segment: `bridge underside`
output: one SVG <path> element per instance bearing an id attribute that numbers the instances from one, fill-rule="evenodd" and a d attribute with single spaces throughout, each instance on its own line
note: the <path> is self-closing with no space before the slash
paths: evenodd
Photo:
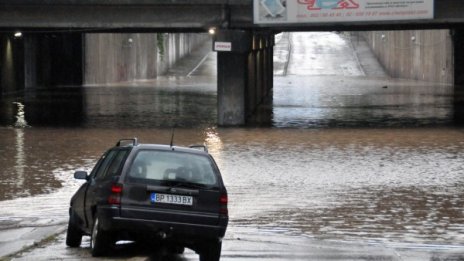
<path id="1" fill-rule="evenodd" d="M 0 0 L 0 28 L 3 32 L 0 44 L 0 84 L 0 94 L 26 88 L 30 88 L 39 83 L 78 84 L 82 83 L 82 59 L 76 56 L 82 55 L 82 34 L 102 32 L 204 32 L 213 26 L 219 31 L 215 37 L 217 41 L 232 42 L 234 48 L 229 52 L 218 52 L 218 125 L 244 125 L 263 99 L 272 95 L 273 75 L 273 34 L 282 31 L 335 31 L 429 29 L 448 28 L 454 31 L 455 67 L 455 82 L 457 86 L 464 85 L 464 39 L 464 4 L 456 0 L 435 0 L 434 20 L 365 22 L 257 25 L 253 23 L 253 1 L 247 0 L 71 0 Z M 15 30 L 22 30 L 24 41 L 20 43 L 11 36 Z M 72 68 L 79 66 L 62 74 L 52 72 L 54 67 L 58 72 L 63 68 Z M 48 75 L 65 75 L 60 79 L 49 79 Z M 52 46 L 50 42 L 57 42 L 56 37 L 60 40 L 57 46 Z M 62 63 L 67 61 L 68 65 Z"/>
<path id="2" fill-rule="evenodd" d="M 357 22 L 336 23 L 288 24 L 258 25 L 253 24 L 253 1 L 241 0 L 160 0 L 156 1 L 142 0 L 56 0 L 52 1 L 30 0 L 0 0 L 0 28 L 10 29 L 37 30 L 48 28 L 72 30 L 77 29 L 95 31 L 190 31 L 204 31 L 211 27 L 230 29 L 235 29 L 285 31 L 324 31 L 337 30 L 342 31 L 365 30 L 424 29 L 447 28 L 458 26 L 464 23 L 464 6 L 461 1 L 453 0 L 435 0 L 434 19 L 429 20 L 407 21 Z"/>

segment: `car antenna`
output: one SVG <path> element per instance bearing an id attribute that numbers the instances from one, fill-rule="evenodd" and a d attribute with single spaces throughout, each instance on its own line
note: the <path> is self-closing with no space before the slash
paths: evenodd
<path id="1" fill-rule="evenodd" d="M 170 146 L 172 149 L 174 137 L 175 125 L 172 129 L 171 136 Z"/>

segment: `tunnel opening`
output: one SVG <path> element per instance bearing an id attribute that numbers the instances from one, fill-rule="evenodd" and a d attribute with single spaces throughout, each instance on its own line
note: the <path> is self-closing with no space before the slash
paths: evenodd
<path id="1" fill-rule="evenodd" d="M 163 128 L 178 127 L 195 127 L 213 124 L 216 122 L 216 61 L 211 49 L 210 35 L 203 33 L 161 33 L 133 33 L 89 34 L 86 38 L 86 46 L 92 46 L 97 48 L 89 48 L 84 58 L 87 62 L 85 70 L 85 95 L 86 107 L 84 123 L 85 127 L 95 127 L 102 126 L 112 128 L 148 128 L 159 127 Z"/>
<path id="2" fill-rule="evenodd" d="M 2 107 L 0 121 L 3 125 L 10 126 L 14 124 L 17 111 L 15 102 L 20 102 L 25 105 L 25 114 L 27 122 L 32 126 L 94 127 L 115 128 L 141 128 L 183 126 L 212 125 L 216 120 L 216 65 L 215 54 L 211 52 L 210 35 L 203 33 L 131 33 L 94 33 L 90 31 L 85 33 L 79 32 L 66 33 L 54 32 L 23 32 L 20 38 L 16 39 L 12 34 L 6 34 L 2 41 L 1 86 L 1 103 Z"/>
<path id="3" fill-rule="evenodd" d="M 462 38 L 461 30 L 447 30 L 297 32 L 291 31 L 275 34 L 267 32 L 256 32 L 248 34 L 250 49 L 238 54 L 214 50 L 214 38 L 204 33 L 80 33 L 24 33 L 20 39 L 3 33 L 2 48 L 2 117 L 2 124 L 11 125 L 14 121 L 15 106 L 11 102 L 20 101 L 26 103 L 26 121 L 36 126 L 43 125 L 134 127 L 156 127 L 204 125 L 221 125 L 221 103 L 234 113 L 237 107 L 243 119 L 231 125 L 268 126 L 283 128 L 367 127 L 404 127 L 457 125 L 462 122 L 461 84 L 453 82 L 459 82 Z M 230 99 L 219 89 L 218 73 L 242 70 L 234 79 L 239 80 L 233 90 L 239 90 L 238 97 L 233 93 Z M 235 57 L 238 61 L 220 69 L 219 61 L 230 60 Z"/>
<path id="4" fill-rule="evenodd" d="M 407 31 L 304 32 L 283 32 L 275 36 L 274 59 L 274 80 L 272 114 L 272 126 L 287 128 L 369 127 L 405 127 L 450 126 L 456 124 L 455 115 L 454 52 L 451 30 L 409 30 Z"/>

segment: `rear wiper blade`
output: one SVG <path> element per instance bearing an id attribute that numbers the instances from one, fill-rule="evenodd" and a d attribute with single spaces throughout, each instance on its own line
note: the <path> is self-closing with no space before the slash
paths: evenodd
<path id="1" fill-rule="evenodd" d="M 172 184 L 171 186 L 173 187 L 177 187 L 194 188 L 209 188 L 209 186 L 202 184 L 189 182 L 183 181 L 175 181 L 177 182 L 172 182 L 176 184 Z"/>

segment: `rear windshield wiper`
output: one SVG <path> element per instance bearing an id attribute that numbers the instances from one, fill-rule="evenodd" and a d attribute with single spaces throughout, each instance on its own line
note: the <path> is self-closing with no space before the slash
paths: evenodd
<path id="1" fill-rule="evenodd" d="M 194 188 L 202 189 L 209 188 L 211 187 L 208 185 L 203 184 L 195 183 L 184 181 L 168 181 L 166 185 L 176 188 L 175 187 Z"/>

